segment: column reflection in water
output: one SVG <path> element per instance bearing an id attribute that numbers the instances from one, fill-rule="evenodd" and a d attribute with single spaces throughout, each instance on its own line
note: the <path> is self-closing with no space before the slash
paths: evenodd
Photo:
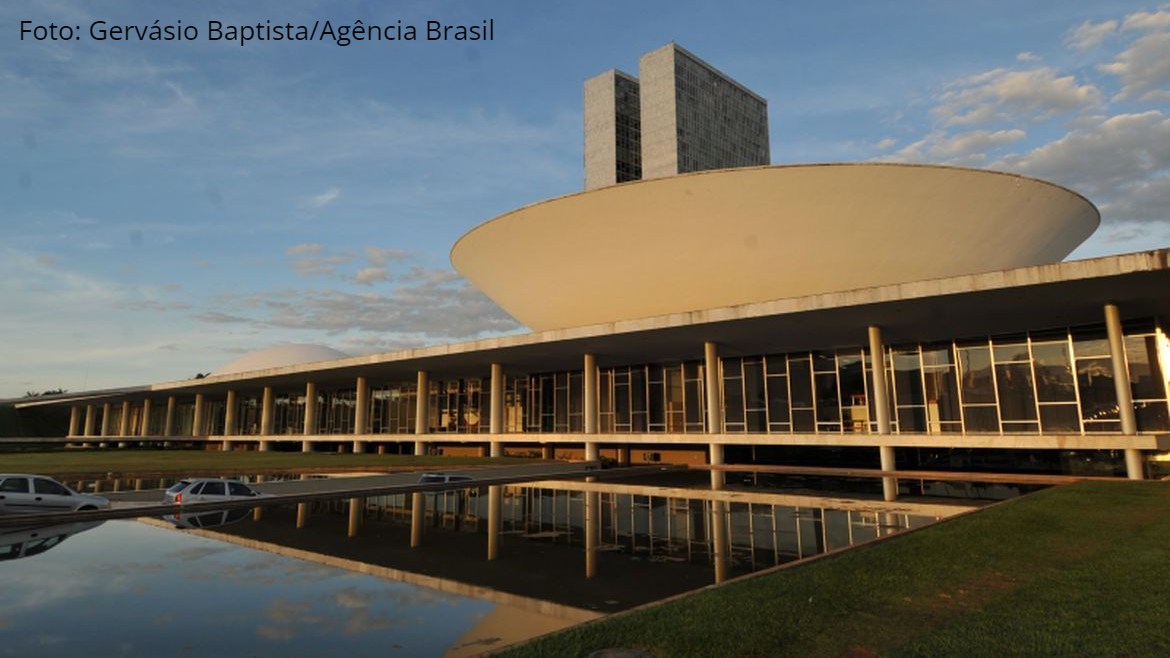
<path id="1" fill-rule="evenodd" d="M 296 523 L 299 528 L 310 513 L 350 519 L 350 537 L 360 525 L 367 525 L 352 542 L 375 537 L 405 549 L 408 526 L 410 548 L 422 545 L 425 530 L 428 548 L 442 551 L 457 545 L 477 546 L 462 559 L 501 562 L 522 561 L 526 569 L 541 570 L 539 543 L 557 544 L 583 550 L 586 579 L 595 580 L 615 577 L 617 561 L 635 559 L 647 569 L 654 565 L 685 564 L 709 567 L 710 582 L 849 547 L 972 508 L 966 505 L 900 503 L 897 508 L 878 500 L 854 501 L 756 489 L 666 488 L 600 482 L 566 482 L 542 487 L 498 485 L 440 492 L 374 496 L 356 505 L 309 503 L 296 506 Z M 483 543 L 456 541 L 455 535 L 485 534 Z M 398 540 L 385 529 L 401 528 Z M 292 525 L 292 508 L 286 522 Z"/>

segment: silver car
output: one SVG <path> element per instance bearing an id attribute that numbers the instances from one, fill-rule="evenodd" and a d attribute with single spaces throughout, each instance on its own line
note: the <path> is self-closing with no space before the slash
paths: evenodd
<path id="1" fill-rule="evenodd" d="M 103 509 L 111 507 L 109 500 L 101 496 L 79 493 L 49 477 L 39 475 L 21 474 L 0 474 L 0 514 L 15 513 L 37 513 Z"/>
<path id="2" fill-rule="evenodd" d="M 200 479 L 184 479 L 177 482 L 166 490 L 164 503 L 178 505 L 196 503 L 219 502 L 269 496 L 253 490 L 241 481 L 218 478 L 202 478 Z"/>

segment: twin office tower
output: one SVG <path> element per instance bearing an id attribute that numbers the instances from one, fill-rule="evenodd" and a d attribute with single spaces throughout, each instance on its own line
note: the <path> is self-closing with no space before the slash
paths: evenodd
<path id="1" fill-rule="evenodd" d="M 585 186 L 587 190 L 629 181 L 658 178 L 696 171 L 770 164 L 767 101 L 672 42 L 640 57 L 638 78 L 614 69 L 587 80 L 584 86 Z"/>

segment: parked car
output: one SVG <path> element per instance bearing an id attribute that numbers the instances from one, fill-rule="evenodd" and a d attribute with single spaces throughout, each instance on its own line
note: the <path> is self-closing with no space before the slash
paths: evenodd
<path id="1" fill-rule="evenodd" d="M 79 493 L 49 477 L 39 475 L 21 474 L 0 474 L 0 513 L 37 513 L 103 509 L 111 507 L 109 500 L 101 496 Z"/>
<path id="2" fill-rule="evenodd" d="M 472 477 L 464 475 L 439 473 L 425 473 L 417 480 L 421 484 L 462 482 L 473 481 Z"/>
<path id="3" fill-rule="evenodd" d="M 202 478 L 200 479 L 183 479 L 168 488 L 165 494 L 164 503 L 180 505 L 194 503 L 217 502 L 263 497 L 269 495 L 256 492 L 243 482 L 218 478 Z"/>

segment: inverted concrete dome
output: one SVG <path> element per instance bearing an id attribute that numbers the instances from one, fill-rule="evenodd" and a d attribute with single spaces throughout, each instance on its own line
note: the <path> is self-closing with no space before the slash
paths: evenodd
<path id="1" fill-rule="evenodd" d="M 941 166 L 867 163 L 760 167 L 706 172 L 623 184 L 545 201 L 504 214 L 469 231 L 452 248 L 451 261 L 458 271 L 519 321 L 540 331 L 889 284 L 1059 262 L 1095 230 L 1101 218 L 1095 206 L 1079 194 L 1051 183 L 1012 174 Z"/>
<path id="2" fill-rule="evenodd" d="M 269 348 L 250 352 L 226 364 L 212 373 L 214 375 L 224 375 L 255 371 L 314 362 L 338 359 L 350 356 L 342 352 L 322 345 L 312 344 L 285 344 Z"/>

